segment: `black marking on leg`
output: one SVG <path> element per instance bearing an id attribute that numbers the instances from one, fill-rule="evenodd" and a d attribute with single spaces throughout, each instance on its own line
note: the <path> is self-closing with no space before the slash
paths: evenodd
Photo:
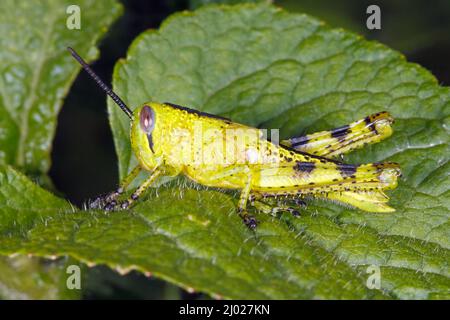
<path id="1" fill-rule="evenodd" d="M 299 137 L 291 139 L 291 147 L 295 148 L 306 144 L 309 142 L 309 138 L 306 136 L 302 136 L 300 137 Z"/>
<path id="2" fill-rule="evenodd" d="M 292 215 L 292 216 L 297 217 L 301 216 L 300 215 L 300 212 L 294 209 L 290 208 L 290 210 L 289 210 Z"/>
<path id="3" fill-rule="evenodd" d="M 343 164 L 339 164 L 338 163 L 337 168 L 343 178 L 351 176 L 355 174 L 359 165 Z"/>
<path id="4" fill-rule="evenodd" d="M 311 162 L 305 162 L 297 161 L 295 166 L 294 167 L 293 166 L 294 170 L 308 174 L 312 172 L 315 168 L 316 167 L 315 163 Z"/>
<path id="5" fill-rule="evenodd" d="M 306 202 L 300 199 L 295 199 L 294 202 L 296 205 L 301 207 L 305 207 L 307 206 Z"/>
<path id="6" fill-rule="evenodd" d="M 109 211 L 113 210 L 114 208 L 117 204 L 116 200 L 122 193 L 123 195 L 124 189 L 120 186 L 117 190 L 110 193 L 99 196 L 93 201 L 89 204 L 89 208 L 92 209 L 101 209 Z"/>
<path id="7" fill-rule="evenodd" d="M 122 209 L 127 209 L 129 207 L 130 203 L 128 200 L 126 200 L 122 203 L 120 204 L 122 205 L 120 205 Z"/>
<path id="8" fill-rule="evenodd" d="M 258 223 L 256 219 L 251 215 L 247 213 L 244 209 L 238 209 L 238 214 L 241 218 L 243 222 L 248 228 L 253 230 L 254 229 L 256 228 Z"/>
<path id="9" fill-rule="evenodd" d="M 104 205 L 103 209 L 106 211 L 113 211 L 115 208 L 117 204 L 115 201 L 113 202 L 111 202 Z"/>
<path id="10" fill-rule="evenodd" d="M 334 138 L 343 139 L 347 134 L 351 132 L 350 127 L 349 125 L 344 125 L 344 126 L 337 128 L 333 129 L 331 132 L 331 136 Z"/>
<path id="11" fill-rule="evenodd" d="M 376 134 L 378 134 L 377 130 L 376 130 L 374 122 L 372 121 L 370 116 L 367 116 L 364 120 L 366 124 L 366 128 L 367 126 L 370 130 Z"/>

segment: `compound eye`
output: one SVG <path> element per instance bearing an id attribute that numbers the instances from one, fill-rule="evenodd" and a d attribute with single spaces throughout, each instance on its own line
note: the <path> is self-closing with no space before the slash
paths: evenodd
<path id="1" fill-rule="evenodd" d="M 140 116 L 140 124 L 141 128 L 145 133 L 150 134 L 152 131 L 154 127 L 155 119 L 155 115 L 153 109 L 146 105 L 141 109 Z"/>

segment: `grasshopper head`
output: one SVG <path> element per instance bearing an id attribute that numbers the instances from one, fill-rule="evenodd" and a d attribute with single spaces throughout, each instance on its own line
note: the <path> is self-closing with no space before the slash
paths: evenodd
<path id="1" fill-rule="evenodd" d="M 143 167 L 148 170 L 151 170 L 158 166 L 161 162 L 162 157 L 159 146 L 155 144 L 155 132 L 158 128 L 157 114 L 156 109 L 159 104 L 151 103 L 147 103 L 142 106 L 134 110 L 131 125 L 131 131 L 130 135 L 132 148 L 138 160 Z M 158 134 L 157 138 L 159 138 Z"/>

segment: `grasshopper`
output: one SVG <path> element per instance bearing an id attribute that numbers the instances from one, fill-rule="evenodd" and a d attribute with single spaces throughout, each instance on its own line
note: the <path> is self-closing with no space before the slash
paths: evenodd
<path id="1" fill-rule="evenodd" d="M 247 210 L 248 203 L 265 212 L 289 211 L 295 215 L 299 214 L 294 207 L 273 203 L 283 196 L 298 205 L 304 205 L 303 198 L 308 197 L 327 199 L 371 212 L 391 212 L 396 210 L 387 205 L 388 198 L 383 191 L 395 188 L 401 172 L 398 164 L 390 162 L 355 165 L 342 163 L 334 158 L 370 143 L 376 143 L 392 135 L 393 118 L 386 112 L 379 112 L 339 128 L 284 140 L 279 144 L 264 138 L 262 130 L 237 123 L 225 118 L 169 103 L 147 102 L 131 111 L 121 99 L 105 84 L 73 49 L 68 48 L 72 55 L 131 120 L 130 135 L 131 147 L 139 163 L 122 182 L 117 190 L 94 201 L 90 207 L 107 210 L 126 209 L 149 187 L 161 176 L 176 176 L 182 174 L 196 182 L 209 187 L 241 190 L 237 210 L 246 226 L 252 229 L 256 227 L 257 221 Z M 142 170 L 148 172 L 148 178 L 124 201 L 117 200 Z M 198 132 L 206 128 L 208 134 Z"/>

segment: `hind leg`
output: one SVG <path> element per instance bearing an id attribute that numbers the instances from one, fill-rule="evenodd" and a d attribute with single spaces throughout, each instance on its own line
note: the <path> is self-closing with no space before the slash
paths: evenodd
<path id="1" fill-rule="evenodd" d="M 388 112 L 380 112 L 371 115 L 359 120 L 343 126 L 327 131 L 318 132 L 281 141 L 282 145 L 288 146 L 300 151 L 328 158 L 335 158 L 351 151 L 362 147 L 367 144 L 377 143 L 392 135 L 392 127 L 393 119 Z"/>

